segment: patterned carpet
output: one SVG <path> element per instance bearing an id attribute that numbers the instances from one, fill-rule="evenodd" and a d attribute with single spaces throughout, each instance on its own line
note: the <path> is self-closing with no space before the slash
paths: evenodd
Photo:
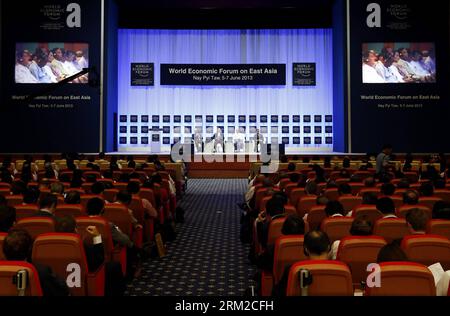
<path id="1" fill-rule="evenodd" d="M 240 211 L 235 203 L 241 202 L 246 189 L 247 181 L 238 179 L 191 179 L 188 183 L 187 193 L 179 204 L 185 211 L 185 223 L 177 225 L 177 240 L 167 245 L 167 257 L 151 259 L 144 264 L 144 270 L 142 276 L 131 283 L 128 287 L 127 295 L 136 296 L 148 295 L 155 296 L 159 295 L 214 296 L 233 296 L 242 295 L 247 287 L 254 284 L 251 278 L 257 270 L 247 261 L 248 246 L 241 243 L 239 239 L 239 231 Z"/>

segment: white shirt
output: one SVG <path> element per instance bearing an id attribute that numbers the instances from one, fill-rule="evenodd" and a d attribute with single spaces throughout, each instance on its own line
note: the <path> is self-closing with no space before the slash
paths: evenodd
<path id="1" fill-rule="evenodd" d="M 73 62 L 66 61 L 62 64 L 69 75 L 73 75 L 79 72 L 75 66 Z"/>
<path id="2" fill-rule="evenodd" d="M 382 62 L 378 61 L 375 65 L 375 69 L 381 78 L 382 77 L 384 80 L 386 77 L 386 68 Z"/>
<path id="3" fill-rule="evenodd" d="M 409 63 L 411 67 L 415 74 L 419 75 L 420 76 L 425 76 L 429 75 L 429 72 L 426 71 L 419 62 L 415 61 L 410 61 Z"/>
<path id="4" fill-rule="evenodd" d="M 404 81 L 403 77 L 400 73 L 398 69 L 395 65 L 390 65 L 392 66 L 388 67 L 389 71 L 393 74 L 394 74 L 397 80 L 397 82 L 399 82 L 403 83 Z"/>
<path id="5" fill-rule="evenodd" d="M 51 82 L 55 83 L 57 82 L 57 78 L 54 74 L 49 65 L 48 64 L 42 68 L 45 73 L 50 77 Z"/>
<path id="6" fill-rule="evenodd" d="M 388 215 L 386 215 L 382 217 L 382 219 L 397 218 L 398 218 L 396 215 L 392 214 Z"/>
<path id="7" fill-rule="evenodd" d="M 340 240 L 336 240 L 332 245 L 330 252 L 330 256 L 331 260 L 336 260 L 337 256 L 338 248 L 339 250 Z"/>
<path id="8" fill-rule="evenodd" d="M 88 68 L 88 63 L 86 59 L 85 59 L 83 55 L 82 57 L 77 57 L 75 63 L 76 63 L 75 67 L 80 71 L 84 68 Z"/>
<path id="9" fill-rule="evenodd" d="M 384 77 L 386 82 L 389 83 L 395 83 L 399 82 L 398 78 L 391 68 L 392 66 L 388 67 L 384 67 L 385 69 L 385 77 Z"/>
<path id="10" fill-rule="evenodd" d="M 383 83 L 385 82 L 383 78 L 379 75 L 375 68 L 366 64 L 363 64 L 362 69 L 362 73 L 363 83 Z"/>
<path id="11" fill-rule="evenodd" d="M 38 80 L 32 74 L 28 67 L 25 66 L 21 64 L 16 64 L 15 69 L 15 82 L 18 83 L 38 83 Z"/>

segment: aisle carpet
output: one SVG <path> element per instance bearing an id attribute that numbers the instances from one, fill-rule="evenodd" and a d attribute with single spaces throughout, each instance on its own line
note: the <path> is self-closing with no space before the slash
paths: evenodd
<path id="1" fill-rule="evenodd" d="M 187 193 L 179 204 L 185 211 L 185 223 L 177 225 L 178 236 L 175 241 L 167 245 L 167 257 L 152 259 L 144 263 L 144 269 L 141 277 L 135 280 L 128 286 L 127 295 L 135 296 L 148 295 L 187 295 L 198 296 L 229 295 L 233 296 L 242 295 L 250 285 L 255 285 L 251 278 L 256 272 L 255 267 L 250 265 L 247 258 L 249 249 L 247 245 L 243 245 L 239 239 L 239 224 L 241 212 L 235 203 L 241 202 L 246 189 L 247 181 L 239 179 L 191 179 L 188 183 Z"/>

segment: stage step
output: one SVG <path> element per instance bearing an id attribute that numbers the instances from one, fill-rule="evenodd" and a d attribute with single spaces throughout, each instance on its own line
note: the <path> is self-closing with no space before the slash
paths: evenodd
<path id="1" fill-rule="evenodd" d="M 190 162 L 189 165 L 189 178 L 211 178 L 215 179 L 232 178 L 247 178 L 249 174 L 249 171 L 251 163 L 249 162 L 215 162 L 211 163 L 205 162 Z"/>

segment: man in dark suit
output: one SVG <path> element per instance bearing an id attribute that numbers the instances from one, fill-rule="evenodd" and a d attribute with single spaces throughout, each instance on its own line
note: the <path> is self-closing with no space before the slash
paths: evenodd
<path id="1" fill-rule="evenodd" d="M 39 204 L 39 206 L 40 210 L 35 214 L 35 216 L 40 217 L 50 217 L 54 218 L 54 214 L 57 204 L 57 199 L 56 195 L 50 194 L 46 194 L 41 200 Z"/>
<path id="2" fill-rule="evenodd" d="M 31 237 L 25 230 L 13 229 L 8 234 L 3 243 L 3 250 L 6 260 L 11 261 L 29 261 L 29 257 L 31 253 L 32 244 L 33 242 Z M 33 264 L 37 271 L 44 296 L 69 296 L 69 290 L 65 282 L 57 277 L 48 266 L 39 264 Z"/>

